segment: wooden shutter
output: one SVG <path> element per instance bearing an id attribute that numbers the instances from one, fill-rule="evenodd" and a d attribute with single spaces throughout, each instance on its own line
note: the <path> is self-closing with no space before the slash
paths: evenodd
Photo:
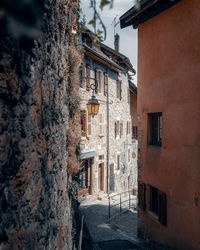
<path id="1" fill-rule="evenodd" d="M 120 126 L 120 137 L 124 136 L 123 135 L 123 121 L 121 121 Z"/>
<path id="2" fill-rule="evenodd" d="M 117 170 L 121 169 L 120 168 L 120 155 L 117 155 Z"/>
<path id="3" fill-rule="evenodd" d="M 86 90 L 88 90 L 89 92 L 90 88 L 90 66 L 87 66 L 86 71 L 86 78 L 87 76 L 86 83 Z"/>
<path id="4" fill-rule="evenodd" d="M 97 95 L 98 91 L 98 89 L 99 85 L 98 87 L 99 84 L 98 71 L 99 70 L 95 69 L 95 92 Z"/>
<path id="5" fill-rule="evenodd" d="M 86 110 L 82 110 L 81 113 L 81 120 L 82 132 L 82 136 L 85 137 L 87 136 L 87 123 Z"/>
<path id="6" fill-rule="evenodd" d="M 138 181 L 138 204 L 139 208 L 145 211 L 146 207 L 146 197 L 145 195 L 146 191 L 146 187 L 145 183 L 144 183 L 140 181 Z"/>
<path id="7" fill-rule="evenodd" d="M 108 87 L 108 76 L 105 72 L 104 77 L 104 95 L 107 95 Z"/>
<path id="8" fill-rule="evenodd" d="M 104 133 L 104 117 L 103 113 L 100 113 L 99 116 L 99 135 L 103 135 Z"/>
<path id="9" fill-rule="evenodd" d="M 122 81 L 120 79 L 119 86 L 119 93 L 120 91 L 119 95 L 121 101 L 122 98 Z"/>
<path id="10" fill-rule="evenodd" d="M 159 189 L 158 194 L 158 215 L 160 223 L 164 225 L 167 225 L 167 197 L 166 193 L 162 192 Z"/>
<path id="11" fill-rule="evenodd" d="M 87 122 L 88 126 L 88 136 L 91 136 L 91 115 L 88 114 L 88 124 Z"/>
<path id="12" fill-rule="evenodd" d="M 115 122 L 115 139 L 117 136 L 117 122 Z"/>

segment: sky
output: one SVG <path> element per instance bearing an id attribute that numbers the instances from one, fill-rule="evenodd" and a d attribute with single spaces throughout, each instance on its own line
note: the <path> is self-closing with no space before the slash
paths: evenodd
<path id="1" fill-rule="evenodd" d="M 104 7 L 103 11 L 102 12 L 99 8 L 98 11 L 106 27 L 107 33 L 107 37 L 105 41 L 103 43 L 112 48 L 114 48 L 114 25 L 112 25 L 114 19 L 117 15 L 117 21 L 119 21 L 119 17 L 123 15 L 129 9 L 134 6 L 135 1 L 133 0 L 114 0 L 114 5 L 112 9 L 109 8 L 109 6 Z M 116 31 L 120 36 L 120 47 L 119 52 L 123 54 L 129 58 L 132 64 L 136 71 L 137 73 L 137 30 L 133 29 L 132 26 L 122 29 L 121 30 L 120 25 L 119 23 L 116 27 Z M 90 7 L 90 0 L 82 0 L 81 3 L 81 7 L 84 15 L 85 15 L 87 24 L 90 20 L 91 20 L 93 15 L 93 11 Z M 137 78 L 136 75 L 133 79 L 135 84 L 137 84 Z M 94 30 L 92 26 L 91 25 L 87 25 L 89 29 L 93 31 Z M 97 0 L 97 7 L 99 4 L 100 0 Z M 101 28 L 100 25 L 99 28 Z M 98 20 L 97 23 L 98 25 Z"/>

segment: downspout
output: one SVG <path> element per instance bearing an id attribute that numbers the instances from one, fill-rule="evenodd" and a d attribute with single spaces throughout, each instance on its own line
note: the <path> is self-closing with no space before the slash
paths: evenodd
<path id="1" fill-rule="evenodd" d="M 109 147 L 109 78 L 108 76 L 107 89 L 107 194 L 111 193 L 110 192 L 109 187 L 109 152 L 110 154 Z M 107 75 L 109 72 L 108 70 Z"/>

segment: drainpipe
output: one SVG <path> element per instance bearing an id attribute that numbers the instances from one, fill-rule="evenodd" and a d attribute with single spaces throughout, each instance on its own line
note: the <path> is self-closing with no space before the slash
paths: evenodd
<path id="1" fill-rule="evenodd" d="M 108 195 L 110 191 L 109 188 L 109 78 L 108 76 L 107 91 L 107 193 Z M 107 74 L 109 73 L 108 71 Z"/>

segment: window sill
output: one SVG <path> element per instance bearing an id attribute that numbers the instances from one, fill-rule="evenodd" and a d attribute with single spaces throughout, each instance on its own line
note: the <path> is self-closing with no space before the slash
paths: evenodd
<path id="1" fill-rule="evenodd" d="M 105 137 L 104 136 L 103 134 L 99 134 L 100 139 L 101 137 Z"/>
<path id="2" fill-rule="evenodd" d="M 147 144 L 148 148 L 149 147 L 162 148 L 162 143 L 161 145 L 153 144 Z"/>

